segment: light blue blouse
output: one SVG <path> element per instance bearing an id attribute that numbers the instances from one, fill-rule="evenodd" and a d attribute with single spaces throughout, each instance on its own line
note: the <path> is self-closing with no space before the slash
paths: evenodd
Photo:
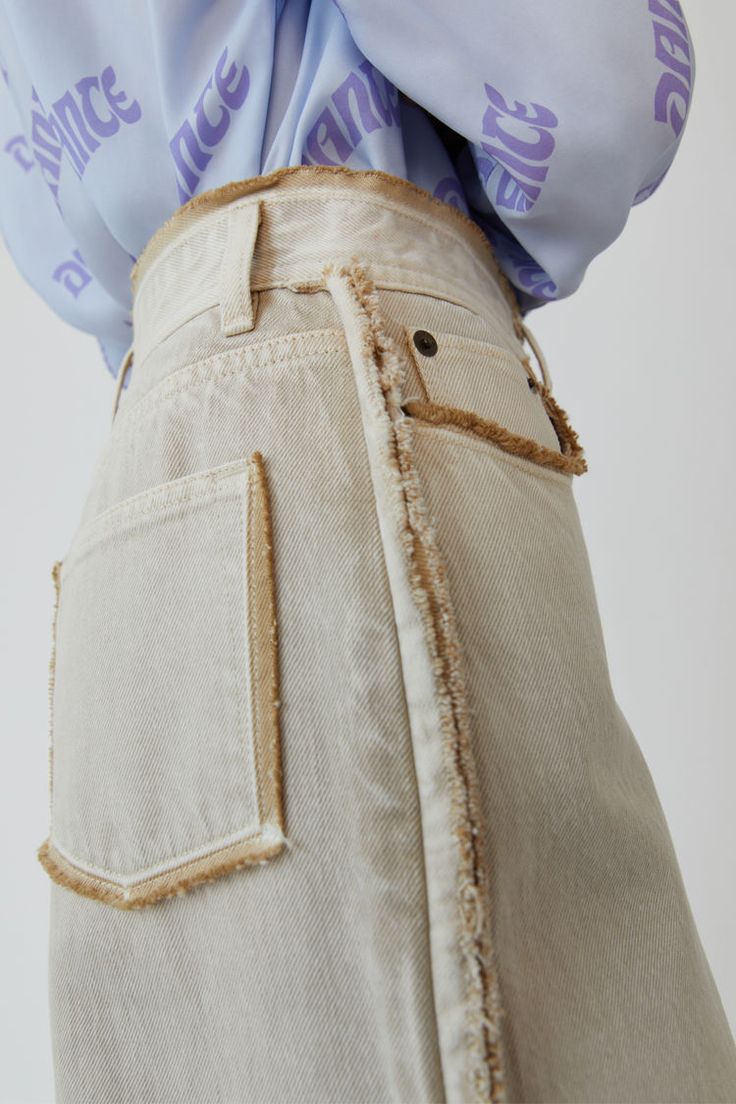
<path id="1" fill-rule="evenodd" d="M 632 207 L 655 192 L 673 161 L 686 123 L 694 78 L 694 51 L 678 0 L 252 0 L 73 0 L 0 0 L 0 231 L 20 272 L 61 317 L 96 337 L 113 375 L 131 341 L 130 268 L 156 228 L 193 195 L 222 184 L 302 162 L 380 169 L 408 179 L 468 214 L 486 232 L 525 312 L 575 292 L 590 262 L 622 232 Z"/>

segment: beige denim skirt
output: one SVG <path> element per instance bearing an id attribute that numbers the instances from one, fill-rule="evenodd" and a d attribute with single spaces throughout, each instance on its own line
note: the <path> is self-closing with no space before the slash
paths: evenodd
<path id="1" fill-rule="evenodd" d="M 53 570 L 48 833 L 37 855 L 52 880 L 49 958 L 50 1021 L 58 1104 L 406 1104 L 478 1102 L 733 1102 L 736 1098 L 736 1048 L 693 918 L 665 817 L 643 755 L 614 695 L 574 485 L 587 468 L 583 449 L 540 355 L 484 235 L 465 215 L 416 186 L 384 172 L 297 166 L 210 190 L 178 209 L 150 240 L 134 269 L 133 343 L 122 364 L 112 423 L 72 542 Z"/>

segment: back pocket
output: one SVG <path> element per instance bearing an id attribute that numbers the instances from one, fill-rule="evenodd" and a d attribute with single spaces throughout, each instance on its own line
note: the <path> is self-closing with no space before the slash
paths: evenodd
<path id="1" fill-rule="evenodd" d="M 245 459 L 161 485 L 115 505 L 79 530 L 66 557 L 53 569 L 57 590 L 50 689 L 51 711 L 49 766 L 50 831 L 37 856 L 53 880 L 77 892 L 124 909 L 144 906 L 245 866 L 274 858 L 285 846 L 281 780 L 277 619 L 269 494 L 263 458 L 258 451 Z"/>

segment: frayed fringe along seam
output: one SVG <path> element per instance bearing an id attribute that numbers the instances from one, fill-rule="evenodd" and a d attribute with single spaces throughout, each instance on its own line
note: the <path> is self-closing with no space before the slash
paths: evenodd
<path id="1" fill-rule="evenodd" d="M 258 804 L 261 823 L 259 832 L 231 845 L 179 864 L 171 869 L 127 886 L 77 865 L 54 846 L 51 832 L 37 850 L 36 857 L 53 882 L 81 895 L 124 910 L 136 909 L 186 893 L 191 889 L 239 870 L 272 860 L 290 845 L 285 833 L 281 748 L 279 648 L 271 503 L 264 457 L 258 450 L 250 455 L 248 471 L 247 582 L 249 589 L 249 657 L 255 721 L 253 735 Z M 55 588 L 51 659 L 49 666 L 49 810 L 52 823 L 54 697 L 58 614 L 61 601 L 61 560 L 51 569 Z"/>
<path id="2" fill-rule="evenodd" d="M 384 401 L 381 418 L 388 416 L 393 466 L 397 469 L 404 521 L 400 537 L 408 563 L 414 601 L 421 612 L 440 704 L 440 720 L 458 855 L 459 880 L 457 886 L 459 942 L 464 974 L 466 1035 L 469 1059 L 468 1088 L 475 1102 L 501 1104 L 507 1099 L 500 1025 L 502 1013 L 498 979 L 494 966 L 491 939 L 489 881 L 484 858 L 484 834 L 471 741 L 461 652 L 445 569 L 437 544 L 434 526 L 427 509 L 415 464 L 412 424 L 401 408 L 404 370 L 399 353 L 380 318 L 376 288 L 357 257 L 349 265 L 344 267 L 326 266 L 325 279 L 337 277 L 346 285 L 357 308 L 363 315 L 365 352 L 375 365 Z"/>
<path id="3" fill-rule="evenodd" d="M 484 418 L 469 411 L 422 400 L 407 400 L 402 407 L 405 413 L 422 422 L 465 431 L 497 446 L 507 453 L 517 455 L 541 466 L 568 474 L 583 474 L 588 468 L 575 432 L 569 424 L 565 413 L 544 388 L 543 401 L 560 443 L 561 453 L 534 440 L 512 432 L 496 421 Z"/>
<path id="4" fill-rule="evenodd" d="M 399 201 L 422 205 L 438 219 L 444 220 L 448 226 L 456 227 L 475 247 L 490 265 L 513 316 L 513 326 L 521 345 L 525 340 L 523 317 L 515 290 L 500 264 L 490 240 L 478 224 L 456 206 L 448 203 L 414 182 L 379 169 L 354 169 L 344 165 L 299 165 L 280 167 L 268 173 L 229 182 L 196 195 L 179 207 L 153 233 L 136 260 L 129 274 L 131 291 L 134 297 L 143 276 L 166 243 L 183 227 L 194 212 L 218 209 L 249 194 L 278 186 L 283 190 L 321 180 L 338 179 L 368 197 L 385 191 Z"/>
<path id="5" fill-rule="evenodd" d="M 567 413 L 557 402 L 549 388 L 537 383 L 536 388 L 540 394 L 546 410 L 558 437 L 563 455 L 569 462 L 568 470 L 575 474 L 582 474 L 588 470 L 587 462 L 577 433 L 570 424 Z"/>
<path id="6" fill-rule="evenodd" d="M 287 842 L 283 836 L 266 846 L 259 837 L 252 844 L 239 845 L 235 853 L 218 860 L 206 856 L 198 865 L 192 864 L 192 873 L 186 877 L 177 876 L 171 877 L 163 876 L 128 891 L 116 884 L 88 874 L 70 863 L 54 847 L 50 839 L 46 839 L 37 850 L 37 858 L 53 882 L 83 896 L 123 910 L 140 909 L 165 899 L 183 895 L 193 888 L 241 869 L 265 863 L 280 854 Z"/>
<path id="7" fill-rule="evenodd" d="M 271 496 L 264 458 L 260 451 L 254 451 L 250 457 L 248 507 L 248 569 L 251 677 L 255 690 L 253 700 L 256 736 L 253 743 L 259 787 L 259 813 L 262 820 L 278 826 L 281 833 L 286 831 L 283 791 L 283 772 L 281 740 L 279 630 L 276 604 L 275 565 Z"/>

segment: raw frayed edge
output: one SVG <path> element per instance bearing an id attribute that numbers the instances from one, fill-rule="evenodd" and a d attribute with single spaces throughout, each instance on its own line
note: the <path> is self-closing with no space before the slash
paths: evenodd
<path id="1" fill-rule="evenodd" d="M 256 451 L 251 455 L 249 464 L 248 531 L 250 636 L 255 728 L 253 744 L 258 780 L 258 798 L 261 820 L 278 824 L 283 833 L 285 829 L 280 713 L 280 669 L 272 513 L 269 484 L 262 452 Z M 260 808 L 262 800 L 266 807 Z"/>
<path id="2" fill-rule="evenodd" d="M 542 384 L 537 384 L 537 388 L 549 417 L 557 434 L 563 454 L 570 459 L 571 464 L 577 465 L 576 474 L 581 474 L 589 469 L 584 456 L 584 451 L 579 441 L 578 435 L 571 425 L 566 411 L 559 405 L 549 388 Z"/>
<path id="3" fill-rule="evenodd" d="M 520 305 L 510 280 L 501 266 L 492 243 L 481 227 L 455 205 L 446 202 L 414 182 L 381 169 L 356 169 L 343 165 L 305 165 L 281 166 L 269 173 L 228 182 L 192 197 L 177 209 L 153 232 L 131 269 L 129 276 L 131 290 L 134 295 L 143 275 L 153 261 L 160 245 L 176 227 L 197 209 L 219 208 L 245 195 L 275 186 L 325 178 L 342 178 L 359 187 L 362 181 L 366 181 L 366 195 L 371 195 L 376 183 L 395 192 L 397 198 L 405 201 L 411 197 L 422 203 L 440 218 L 454 224 L 481 249 L 490 262 L 499 286 L 512 314 L 514 330 L 522 346 L 524 341 L 523 318 Z"/>
<path id="4" fill-rule="evenodd" d="M 561 453 L 530 438 L 514 433 L 495 421 L 481 417 L 471 411 L 448 406 L 443 404 L 418 400 L 408 400 L 403 405 L 404 412 L 423 422 L 462 429 L 496 445 L 507 453 L 517 455 L 541 466 L 569 474 L 582 474 L 588 469 L 579 445 L 576 449 L 566 440 Z M 561 432 L 553 420 L 558 439 Z"/>
<path id="5" fill-rule="evenodd" d="M 259 782 L 259 802 L 265 797 L 266 807 L 262 812 L 269 828 L 276 828 L 280 835 L 276 841 L 267 843 L 258 837 L 239 847 L 239 852 L 224 859 L 196 859 L 198 869 L 191 875 L 177 878 L 174 871 L 152 881 L 150 889 L 129 897 L 123 888 L 76 867 L 55 849 L 50 835 L 37 850 L 37 859 L 54 882 L 83 896 L 126 910 L 138 909 L 168 898 L 185 894 L 192 888 L 244 868 L 269 862 L 285 848 L 292 849 L 292 842 L 285 836 L 280 719 L 280 691 L 278 629 L 276 613 L 273 536 L 270 494 L 263 455 L 258 450 L 250 456 L 248 506 L 251 523 L 248 532 L 253 537 L 253 523 L 258 527 L 256 539 L 251 541 L 249 551 L 251 589 L 257 569 L 265 586 L 268 626 L 268 657 L 264 697 L 268 703 L 267 732 L 257 723 L 254 751 Z M 60 601 L 62 561 L 57 561 L 51 570 L 55 589 L 51 656 L 49 664 L 49 804 L 53 799 L 53 699 L 55 683 L 57 626 Z M 250 653 L 260 665 L 260 642 L 251 638 Z M 253 673 L 259 696 L 264 675 L 262 666 Z"/>
<path id="6" fill-rule="evenodd" d="M 367 318 L 366 351 L 377 367 L 379 383 L 385 399 L 384 415 L 388 411 L 393 429 L 395 452 L 393 459 L 403 494 L 405 513 L 400 535 L 407 559 L 413 595 L 422 616 L 437 686 L 445 692 L 438 694 L 446 757 L 450 767 L 451 803 L 459 852 L 458 902 L 460 917 L 460 940 L 468 1001 L 466 1020 L 471 1055 L 470 1086 L 476 1101 L 504 1104 L 505 1080 L 500 1024 L 503 1013 L 490 938 L 490 906 L 489 883 L 483 856 L 483 826 L 471 743 L 461 651 L 456 631 L 445 569 L 438 550 L 435 527 L 428 512 L 413 459 L 414 447 L 411 423 L 401 409 L 405 367 L 394 342 L 382 327 L 377 291 L 357 256 L 350 265 L 335 270 L 346 280 Z"/>
<path id="7" fill-rule="evenodd" d="M 184 895 L 192 888 L 206 882 L 217 880 L 234 871 L 254 865 L 261 865 L 276 857 L 290 843 L 282 838 L 266 847 L 262 846 L 250 856 L 238 855 L 209 865 L 191 876 L 178 879 L 175 884 L 164 884 L 129 898 L 123 889 L 76 868 L 57 852 L 49 838 L 42 843 L 37 852 L 38 860 L 54 882 L 81 895 L 127 911 L 142 908 L 167 898 Z"/>

